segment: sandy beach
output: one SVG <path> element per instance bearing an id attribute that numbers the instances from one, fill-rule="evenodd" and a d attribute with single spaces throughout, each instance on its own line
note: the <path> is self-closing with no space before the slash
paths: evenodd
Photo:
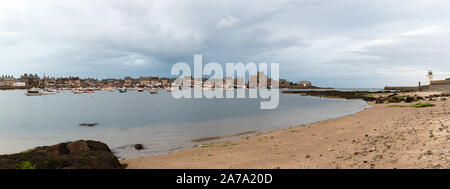
<path id="1" fill-rule="evenodd" d="M 433 101 L 421 101 L 434 104 L 436 106 L 419 108 L 409 107 L 390 107 L 397 104 L 370 104 L 374 107 L 352 115 L 303 126 L 299 126 L 267 133 L 261 133 L 251 136 L 227 141 L 211 143 L 162 155 L 124 160 L 121 162 L 127 164 L 129 169 L 159 169 L 178 168 L 183 169 L 210 168 L 229 169 L 266 168 L 270 169 L 277 168 L 285 169 L 310 168 L 410 168 L 450 168 L 449 134 L 450 118 L 450 107 L 446 98 L 438 98 Z M 419 93 L 420 96 L 427 96 L 431 93 Z"/>

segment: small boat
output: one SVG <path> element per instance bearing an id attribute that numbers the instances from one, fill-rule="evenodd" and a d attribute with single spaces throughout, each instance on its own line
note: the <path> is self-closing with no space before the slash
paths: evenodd
<path id="1" fill-rule="evenodd" d="M 222 89 L 225 91 L 231 91 L 235 89 L 230 87 L 226 87 Z"/>
<path id="2" fill-rule="evenodd" d="M 49 95 L 58 93 L 57 90 L 45 89 L 44 89 L 42 93 L 44 95 Z"/>
<path id="3" fill-rule="evenodd" d="M 84 89 L 83 92 L 86 93 L 94 93 L 95 92 L 94 89 Z"/>
<path id="4" fill-rule="evenodd" d="M 83 94 L 84 93 L 83 90 L 79 89 L 72 89 L 71 91 L 75 94 Z"/>
<path id="5" fill-rule="evenodd" d="M 120 94 L 121 93 L 123 93 L 127 92 L 127 89 L 119 89 Z"/>
<path id="6" fill-rule="evenodd" d="M 144 92 L 144 89 L 142 88 L 138 88 L 137 91 L 140 92 Z"/>
<path id="7" fill-rule="evenodd" d="M 29 90 L 28 89 L 26 94 L 25 92 L 25 95 L 30 96 L 40 96 L 44 94 L 38 89 L 34 88 L 33 88 Z"/>
<path id="8" fill-rule="evenodd" d="M 155 89 L 150 89 L 149 92 L 151 94 L 158 94 L 158 91 Z"/>

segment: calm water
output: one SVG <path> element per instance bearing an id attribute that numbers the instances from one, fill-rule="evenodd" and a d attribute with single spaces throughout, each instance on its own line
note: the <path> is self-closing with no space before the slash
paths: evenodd
<path id="1" fill-rule="evenodd" d="M 314 122 L 355 113 L 370 106 L 360 100 L 329 99 L 286 94 L 280 94 L 280 104 L 278 108 L 273 110 L 259 110 L 260 99 L 174 99 L 169 92 L 161 91 L 156 95 L 152 95 L 147 92 L 130 91 L 126 93 L 99 91 L 93 94 L 85 94 L 77 95 L 67 91 L 54 95 L 28 97 L 24 95 L 25 91 L 16 90 L 12 91 L 0 91 L 0 154 L 15 153 L 38 146 L 55 144 L 62 142 L 84 139 L 97 140 L 107 143 L 120 158 L 128 158 L 163 153 L 197 145 L 190 140 L 206 137 L 223 136 L 249 131 L 256 131 L 261 132 Z M 100 123 L 95 127 L 80 127 L 79 123 Z M 146 149 L 139 151 L 135 150 L 133 146 L 138 143 L 145 145 Z"/>

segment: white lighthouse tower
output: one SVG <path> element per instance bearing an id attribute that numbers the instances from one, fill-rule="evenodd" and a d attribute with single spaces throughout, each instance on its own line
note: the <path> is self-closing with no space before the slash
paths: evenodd
<path id="1" fill-rule="evenodd" d="M 428 78 L 428 83 L 430 86 L 432 79 L 433 81 L 433 73 L 431 69 L 428 71 L 427 80 Z"/>

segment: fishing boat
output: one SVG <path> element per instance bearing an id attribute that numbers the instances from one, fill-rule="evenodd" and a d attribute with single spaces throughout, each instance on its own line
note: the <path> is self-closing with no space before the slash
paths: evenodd
<path id="1" fill-rule="evenodd" d="M 121 93 L 123 93 L 127 92 L 127 89 L 126 88 L 122 89 L 119 89 L 120 94 Z"/>
<path id="2" fill-rule="evenodd" d="M 158 91 L 155 89 L 150 89 L 149 92 L 151 94 L 158 94 Z"/>
<path id="3" fill-rule="evenodd" d="M 32 89 L 27 90 L 27 94 L 26 92 L 25 95 L 30 96 L 40 96 L 44 94 L 40 91 L 40 90 L 36 88 L 32 88 Z"/>
<path id="4" fill-rule="evenodd" d="M 86 93 L 94 93 L 95 92 L 94 89 L 84 89 L 83 92 Z"/>

